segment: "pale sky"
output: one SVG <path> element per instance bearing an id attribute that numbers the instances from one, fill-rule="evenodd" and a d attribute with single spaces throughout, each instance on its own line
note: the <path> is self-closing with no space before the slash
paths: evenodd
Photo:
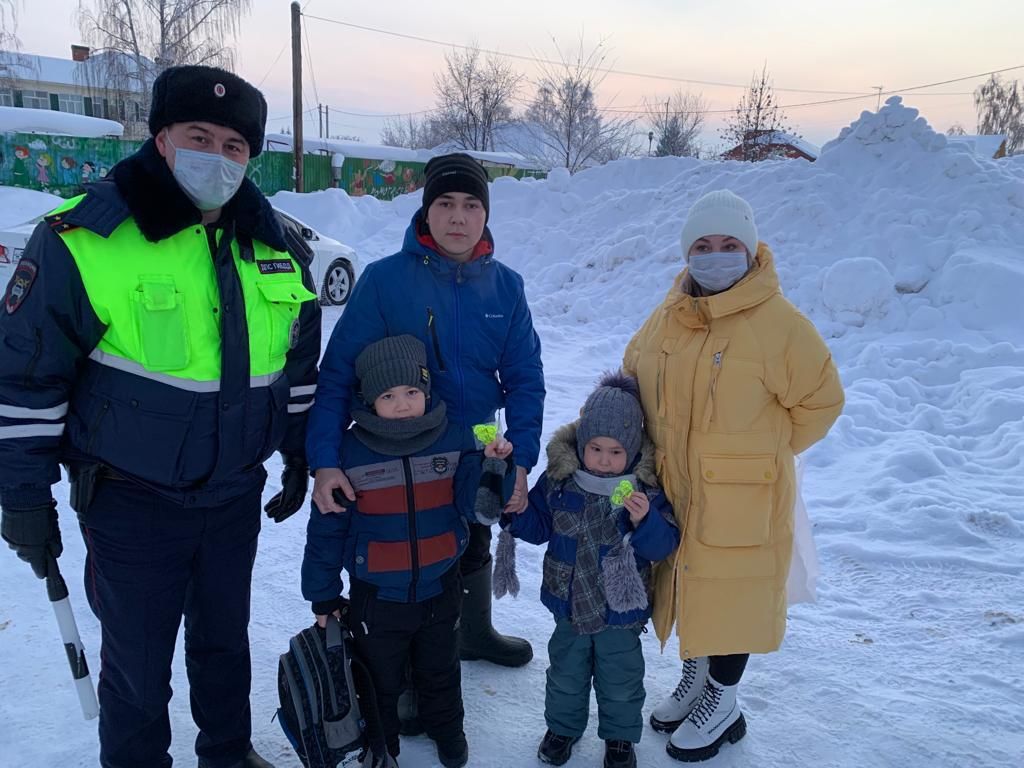
<path id="1" fill-rule="evenodd" d="M 783 106 L 840 98 L 845 94 L 786 92 L 781 88 L 866 93 L 879 84 L 890 91 L 1023 64 L 1024 2 L 1009 0 L 872 0 L 813 2 L 789 0 L 520 0 L 512 1 L 391 0 L 358 3 L 339 0 L 303 0 L 305 14 L 458 44 L 476 43 L 482 48 L 528 56 L 555 57 L 554 37 L 563 51 L 573 50 L 582 34 L 589 47 L 603 39 L 610 53 L 605 65 L 619 70 L 744 85 L 766 61 Z M 413 112 L 433 106 L 433 73 L 442 68 L 445 47 L 304 18 L 313 68 L 303 66 L 306 107 L 322 103 L 339 110 L 366 114 Z M 286 0 L 255 0 L 236 41 L 238 74 L 260 86 L 268 99 L 272 131 L 290 124 L 290 47 L 273 63 L 283 46 L 290 46 L 290 3 Z M 82 41 L 76 17 L 79 0 L 26 0 L 21 8 L 18 32 L 25 53 L 70 57 L 70 44 Z M 645 98 L 662 100 L 678 87 L 703 95 L 713 111 L 733 108 L 743 89 L 682 83 L 610 74 L 597 92 L 601 106 L 636 110 Z M 919 109 L 937 131 L 960 121 L 970 133 L 977 125 L 971 93 L 984 77 L 904 95 L 904 102 Z M 807 139 L 821 145 L 877 101 L 874 96 L 856 101 L 786 109 L 790 123 Z M 383 120 L 333 113 L 330 119 L 331 134 L 345 133 L 376 143 Z M 705 140 L 715 144 L 722 115 L 710 115 Z M 537 73 L 532 62 L 512 60 L 512 64 L 529 77 Z M 307 116 L 307 135 L 317 133 L 316 113 Z M 1024 67 L 1002 77 L 1024 79 Z M 533 88 L 526 82 L 520 99 L 528 99 Z"/>

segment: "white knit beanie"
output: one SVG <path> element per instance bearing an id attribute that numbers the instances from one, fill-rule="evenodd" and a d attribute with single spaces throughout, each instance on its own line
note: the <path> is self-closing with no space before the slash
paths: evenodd
<path id="1" fill-rule="evenodd" d="M 698 239 L 711 235 L 727 235 L 735 238 L 744 244 L 752 257 L 756 256 L 758 245 L 758 235 L 751 206 L 743 199 L 728 190 L 717 190 L 705 194 L 694 203 L 689 212 L 681 234 L 681 242 L 683 257 L 687 260 L 690 249 Z"/>

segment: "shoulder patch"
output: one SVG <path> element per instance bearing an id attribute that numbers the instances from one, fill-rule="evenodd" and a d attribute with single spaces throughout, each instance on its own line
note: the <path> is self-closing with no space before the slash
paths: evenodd
<path id="1" fill-rule="evenodd" d="M 70 224 L 64 221 L 65 213 L 58 213 L 43 217 L 51 230 L 59 234 L 77 229 L 77 225 Z"/>
<path id="2" fill-rule="evenodd" d="M 8 315 L 12 315 L 21 307 L 28 295 L 38 274 L 38 264 L 31 259 L 21 258 L 8 285 L 3 298 L 3 306 Z"/>

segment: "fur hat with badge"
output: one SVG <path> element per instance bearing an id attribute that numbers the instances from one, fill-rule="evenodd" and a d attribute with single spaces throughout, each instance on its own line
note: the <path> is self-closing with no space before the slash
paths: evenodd
<path id="1" fill-rule="evenodd" d="M 211 123 L 233 129 L 243 136 L 248 144 L 251 159 L 262 153 L 267 111 L 266 101 L 259 90 L 235 74 L 218 68 L 198 65 L 170 67 L 159 75 L 153 85 L 149 122 L 150 133 L 155 136 L 164 128 L 171 124 L 195 121 Z"/>

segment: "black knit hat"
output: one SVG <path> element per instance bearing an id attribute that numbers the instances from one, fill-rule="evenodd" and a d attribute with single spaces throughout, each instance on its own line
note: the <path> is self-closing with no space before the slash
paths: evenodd
<path id="1" fill-rule="evenodd" d="M 425 221 L 427 210 L 437 197 L 450 192 L 459 192 L 472 195 L 480 200 L 485 210 L 485 214 L 489 217 L 489 199 L 488 176 L 482 165 L 468 154 L 462 153 L 454 153 L 432 158 L 425 167 L 425 184 L 423 190 L 422 215 Z"/>
<path id="2" fill-rule="evenodd" d="M 267 105 L 262 93 L 250 84 L 232 73 L 214 67 L 191 65 L 168 68 L 159 75 L 153 85 L 149 122 L 150 131 L 153 136 L 168 125 L 184 122 L 199 121 L 212 123 L 230 128 L 241 134 L 249 144 L 251 159 L 262 152 L 267 110 Z"/>
<path id="3" fill-rule="evenodd" d="M 577 429 L 578 452 L 581 459 L 587 443 L 596 437 L 607 437 L 618 441 L 624 448 L 629 458 L 627 465 L 633 461 L 639 453 L 642 446 L 643 428 L 643 412 L 640 402 L 637 380 L 619 371 L 605 374 L 581 410 L 581 416 Z"/>
<path id="4" fill-rule="evenodd" d="M 360 382 L 361 396 L 366 404 L 372 406 L 377 397 L 391 388 L 404 385 L 419 388 L 429 397 L 430 391 L 430 376 L 427 366 L 427 357 L 425 345 L 416 337 L 407 334 L 393 337 L 387 337 L 364 348 L 355 360 L 355 373 Z"/>

